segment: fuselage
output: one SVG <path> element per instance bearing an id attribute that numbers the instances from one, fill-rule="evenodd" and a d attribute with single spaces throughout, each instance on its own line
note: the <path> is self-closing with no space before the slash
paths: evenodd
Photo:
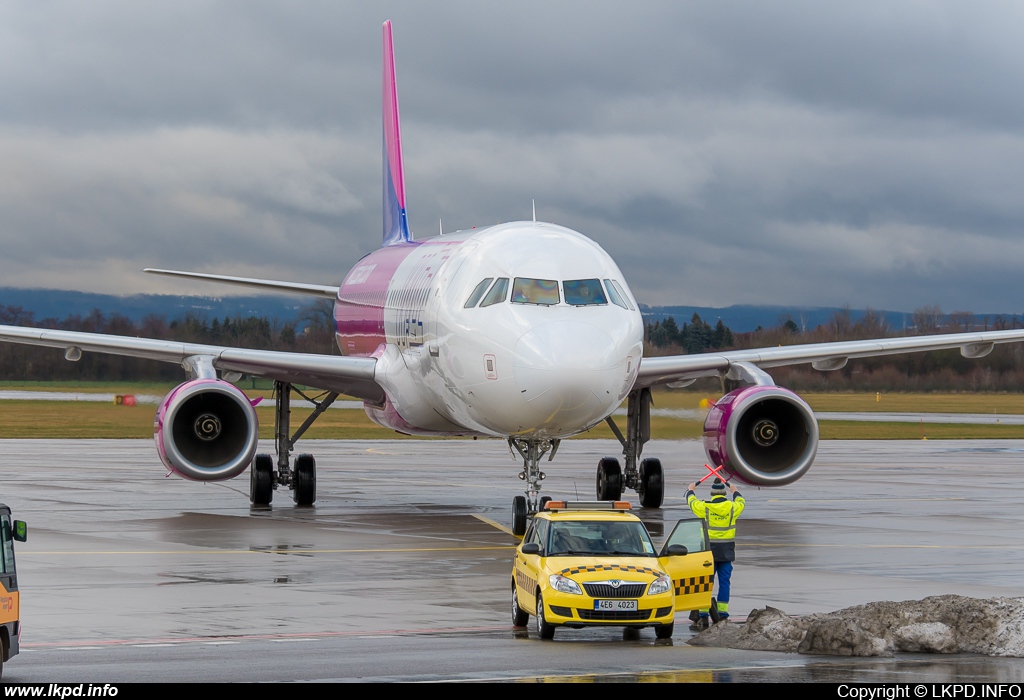
<path id="1" fill-rule="evenodd" d="M 388 396 L 383 405 L 365 404 L 368 415 L 379 424 L 410 434 L 517 436 L 527 438 L 559 438 L 585 431 L 615 411 L 634 383 L 642 351 L 642 318 L 621 273 L 610 256 L 593 241 L 570 229 L 546 223 L 515 222 L 423 240 L 386 246 L 362 258 L 347 275 L 338 292 L 335 313 L 338 345 L 344 355 L 378 357 L 376 377 Z"/>

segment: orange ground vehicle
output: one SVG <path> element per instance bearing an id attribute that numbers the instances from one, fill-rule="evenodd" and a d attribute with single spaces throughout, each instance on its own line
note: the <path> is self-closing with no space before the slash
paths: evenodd
<path id="1" fill-rule="evenodd" d="M 0 676 L 2 676 L 3 664 L 19 652 L 21 627 L 19 618 L 20 603 L 14 549 L 14 541 L 25 542 L 27 534 L 26 522 L 13 520 L 10 508 L 0 503 L 0 646 Z"/>

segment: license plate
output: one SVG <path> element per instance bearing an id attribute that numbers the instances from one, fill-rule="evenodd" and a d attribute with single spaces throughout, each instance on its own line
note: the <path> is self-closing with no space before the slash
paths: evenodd
<path id="1" fill-rule="evenodd" d="M 603 600 L 599 599 L 594 601 L 594 610 L 611 611 L 632 611 L 638 609 L 638 600 Z"/>

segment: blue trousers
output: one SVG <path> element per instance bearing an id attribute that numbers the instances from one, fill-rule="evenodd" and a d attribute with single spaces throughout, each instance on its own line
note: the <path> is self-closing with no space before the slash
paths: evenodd
<path id="1" fill-rule="evenodd" d="M 723 562 L 715 562 L 715 569 L 714 574 L 717 579 L 718 585 L 718 594 L 716 599 L 718 604 L 719 613 L 722 618 L 728 618 L 728 605 L 730 597 L 731 587 L 731 576 L 733 569 L 733 563 L 727 561 Z M 701 617 L 707 617 L 710 612 L 703 610 L 700 613 Z"/>

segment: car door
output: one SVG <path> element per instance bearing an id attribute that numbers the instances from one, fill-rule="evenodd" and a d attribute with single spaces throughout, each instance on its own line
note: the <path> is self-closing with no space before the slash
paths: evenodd
<path id="1" fill-rule="evenodd" d="M 515 575 L 519 605 L 523 610 L 535 612 L 536 603 L 537 581 L 541 564 L 541 557 L 546 554 L 548 526 L 548 521 L 541 519 L 534 519 L 524 537 L 522 544 L 537 544 L 540 548 L 540 554 L 525 554 L 521 551 L 522 545 L 516 550 Z"/>
<path id="2" fill-rule="evenodd" d="M 676 612 L 709 608 L 712 593 L 714 566 L 705 521 L 696 519 L 679 520 L 667 539 L 659 556 L 659 563 L 672 579 L 675 596 L 675 608 Z M 667 551 L 671 545 L 684 545 L 687 551 L 685 555 L 668 555 Z"/>
<path id="3" fill-rule="evenodd" d="M 17 621 L 19 616 L 19 601 L 18 586 L 14 554 L 14 533 L 12 520 L 9 509 L 3 508 L 0 512 L 0 623 L 8 623 Z"/>

